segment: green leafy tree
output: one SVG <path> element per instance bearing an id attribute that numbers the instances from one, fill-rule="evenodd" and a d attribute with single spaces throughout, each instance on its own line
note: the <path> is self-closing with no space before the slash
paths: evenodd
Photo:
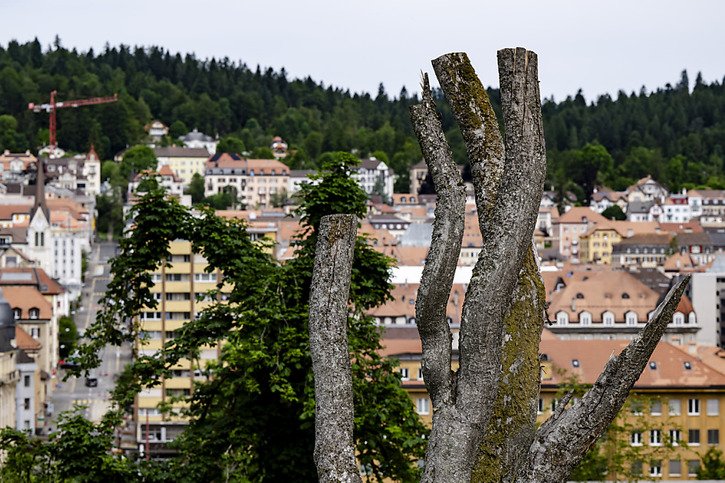
<path id="1" fill-rule="evenodd" d="M 138 145 L 130 148 L 125 152 L 120 167 L 120 173 L 126 180 L 133 174 L 137 174 L 145 170 L 151 170 L 156 169 L 157 162 L 156 157 L 152 149 L 147 146 L 142 145 Z"/>
<path id="2" fill-rule="evenodd" d="M 170 125 L 169 130 L 169 137 L 174 141 L 178 141 L 179 137 L 183 136 L 189 132 L 189 130 L 187 126 L 184 122 L 180 120 L 176 120 Z"/>
<path id="3" fill-rule="evenodd" d="M 59 337 L 59 349 L 60 357 L 64 359 L 74 352 L 76 344 L 78 340 L 78 331 L 75 323 L 71 317 L 65 316 L 61 316 L 58 322 L 59 326 L 58 330 L 59 332 L 58 339 Z"/>
<path id="4" fill-rule="evenodd" d="M 696 476 L 698 480 L 721 480 L 725 479 L 725 461 L 723 458 L 723 452 L 719 449 L 715 447 L 711 447 L 701 458 L 702 462 Z"/>
<path id="5" fill-rule="evenodd" d="M 225 285 L 232 287 L 226 304 L 216 304 L 200 313 L 198 319 L 188 322 L 174 339 L 154 356 L 139 356 L 120 379 L 113 396 L 121 408 L 131 403 L 134 394 L 144 386 L 155 384 L 182 357 L 198 361 L 199 348 L 225 338 L 220 361 L 204 368 L 211 376 L 208 381 L 196 384 L 187 414 L 192 419 L 187 431 L 174 443 L 181 454 L 164 471 L 194 481 L 237 479 L 280 481 L 308 481 L 317 478 L 311 456 L 314 445 L 314 392 L 307 332 L 308 300 L 317 230 L 322 215 L 348 211 L 362 218 L 366 211 L 366 196 L 349 174 L 357 159 L 348 153 L 334 153 L 316 177 L 319 184 L 303 186 L 299 211 L 305 234 L 297 240 L 298 256 L 284 265 L 277 264 L 248 235 L 242 222 L 220 219 L 207 209 L 198 217 L 157 191 L 148 192 L 133 209 L 135 231 L 120 241 L 121 254 L 113 263 L 114 276 L 105 299 L 109 302 L 86 333 L 89 344 L 80 348 L 81 359 L 87 366 L 99 363 L 97 351 L 109 341 L 133 340 L 138 334 L 138 327 L 132 326 L 130 332 L 121 321 L 134 318 L 143 307 L 155 307 L 157 303 L 150 291 L 150 274 L 166 259 L 170 240 L 190 239 L 194 250 L 207 258 L 210 270 L 222 270 Z M 360 461 L 379 482 L 384 478 L 413 482 L 418 476 L 417 461 L 423 456 L 426 430 L 417 415 L 409 397 L 401 387 L 395 361 L 380 357 L 380 330 L 365 312 L 389 299 L 388 271 L 391 260 L 371 248 L 364 237 L 357 240 L 350 295 L 349 344 L 353 366 L 356 419 L 356 442 Z"/>
<path id="6" fill-rule="evenodd" d="M 603 211 L 602 214 L 605 218 L 612 220 L 617 220 L 622 221 L 627 219 L 626 215 L 623 211 L 620 206 L 615 204 L 615 205 L 610 206 Z"/>
<path id="7" fill-rule="evenodd" d="M 250 157 L 253 159 L 274 159 L 274 155 L 270 147 L 257 147 L 252 150 Z"/>
<path id="8" fill-rule="evenodd" d="M 235 153 L 240 154 L 247 150 L 246 149 L 243 141 L 237 137 L 231 136 L 226 136 L 220 140 L 217 146 L 217 153 Z"/>
<path id="9" fill-rule="evenodd" d="M 204 179 L 199 173 L 194 173 L 190 182 L 189 186 L 186 188 L 185 193 L 190 195 L 192 200 L 192 204 L 196 204 L 200 202 L 204 199 L 205 192 L 205 188 Z"/>

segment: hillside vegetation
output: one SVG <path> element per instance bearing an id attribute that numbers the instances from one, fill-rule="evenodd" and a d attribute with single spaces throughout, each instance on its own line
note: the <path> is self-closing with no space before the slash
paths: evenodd
<path id="1" fill-rule="evenodd" d="M 381 85 L 376 95 L 359 94 L 310 79 L 289 79 L 284 70 L 253 68 L 228 59 L 198 59 L 193 55 L 174 54 L 160 47 L 106 46 L 101 52 L 64 49 L 59 40 L 45 51 L 37 40 L 23 44 L 12 42 L 0 48 L 0 149 L 34 150 L 48 141 L 47 114 L 28 111 L 26 104 L 48 102 L 49 92 L 57 89 L 59 100 L 119 94 L 117 103 L 59 111 L 58 143 L 67 150 L 85 151 L 92 142 L 104 159 L 144 139 L 144 125 L 157 118 L 171 127 L 169 142 L 194 127 L 207 134 L 239 138 L 246 150 L 269 146 L 272 136 L 281 135 L 290 145 L 292 154 L 287 161 L 293 168 L 313 168 L 322 153 L 335 150 L 353 151 L 362 156 L 373 155 L 388 161 L 401 178 L 395 188 L 407 190 L 407 168 L 422 159 L 408 119 L 408 107 L 418 100 L 404 89 L 392 97 Z M 574 192 L 580 200 L 586 200 L 597 183 L 620 189 L 639 177 L 651 174 L 673 189 L 701 185 L 725 189 L 725 87 L 722 82 L 704 83 L 699 75 L 691 84 L 685 71 L 678 82 L 652 92 L 620 93 L 614 98 L 604 94 L 588 105 L 581 92 L 561 102 L 546 99 L 543 108 L 549 159 L 548 187 Z M 465 148 L 446 104 L 438 103 L 456 159 L 465 163 Z M 494 106 L 498 109 L 498 91 L 489 90 Z"/>

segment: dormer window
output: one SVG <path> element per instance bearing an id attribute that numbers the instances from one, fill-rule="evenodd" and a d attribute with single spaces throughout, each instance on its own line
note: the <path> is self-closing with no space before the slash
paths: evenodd
<path id="1" fill-rule="evenodd" d="M 625 318 L 627 326 L 628 325 L 636 325 L 638 321 L 637 315 L 636 312 L 630 311 L 631 312 L 627 312 Z"/>
<path id="2" fill-rule="evenodd" d="M 577 299 L 584 299 L 584 295 L 581 293 L 577 293 L 576 296 Z"/>
<path id="3" fill-rule="evenodd" d="M 576 368 L 580 367 L 580 361 L 577 359 L 572 359 L 572 366 Z"/>
<path id="4" fill-rule="evenodd" d="M 38 308 L 31 308 L 29 311 L 29 318 L 32 319 L 38 319 L 39 317 L 40 312 Z"/>
<path id="5" fill-rule="evenodd" d="M 14 318 L 15 320 L 19 320 L 21 317 L 21 309 L 19 308 L 13 308 L 13 312 Z"/>
<path id="6" fill-rule="evenodd" d="M 614 325 L 615 321 L 615 317 L 613 313 L 611 312 L 604 312 L 602 316 L 602 321 L 604 325 Z"/>
<path id="7" fill-rule="evenodd" d="M 673 316 L 673 321 L 674 325 L 683 325 L 685 322 L 685 317 L 683 313 L 679 312 L 675 312 Z"/>
<path id="8" fill-rule="evenodd" d="M 561 311 L 557 313 L 557 325 L 567 325 L 569 321 L 568 315 L 565 311 Z"/>
<path id="9" fill-rule="evenodd" d="M 630 295 L 628 293 L 624 292 L 623 294 L 622 292 L 622 299 L 630 299 Z"/>
<path id="10" fill-rule="evenodd" d="M 696 316 L 695 312 L 691 312 L 688 316 L 688 323 L 691 324 L 696 324 L 697 322 Z"/>
<path id="11" fill-rule="evenodd" d="M 592 321 L 592 317 L 590 313 L 588 312 L 581 312 L 579 316 L 579 321 L 581 325 L 591 325 Z"/>

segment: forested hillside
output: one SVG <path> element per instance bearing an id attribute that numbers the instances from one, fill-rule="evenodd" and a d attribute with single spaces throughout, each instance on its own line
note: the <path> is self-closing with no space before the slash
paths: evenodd
<path id="1" fill-rule="evenodd" d="M 273 135 L 281 135 L 289 144 L 293 153 L 288 162 L 294 167 L 313 167 L 321 152 L 336 150 L 356 150 L 362 156 L 373 154 L 387 159 L 398 174 L 406 174 L 407 167 L 421 159 L 408 119 L 408 107 L 418 99 L 404 90 L 392 97 L 381 87 L 376 95 L 350 93 L 342 88 L 328 86 L 310 79 L 289 79 L 284 71 L 254 69 L 227 59 L 200 60 L 191 55 L 173 54 L 159 47 L 139 48 L 107 46 L 102 52 L 80 52 L 63 48 L 60 41 L 45 51 L 37 40 L 24 44 L 13 42 L 0 48 L 0 148 L 14 150 L 35 149 L 47 142 L 47 114 L 36 114 L 26 109 L 29 102 L 47 102 L 50 90 L 57 90 L 59 100 L 119 93 L 119 103 L 59 111 L 59 144 L 66 149 L 84 151 L 92 142 L 104 159 L 144 138 L 144 124 L 157 118 L 171 127 L 172 138 L 195 127 L 206 134 L 239 137 L 247 150 L 269 145 Z M 581 93 L 562 102 L 545 101 L 543 109 L 549 157 L 549 183 L 560 190 L 572 190 L 583 201 L 597 183 L 620 189 L 641 176 L 652 174 L 674 190 L 691 184 L 725 188 L 725 86 L 721 83 L 704 84 L 699 75 L 691 86 L 684 71 L 679 82 L 653 92 L 620 93 L 615 100 L 605 95 L 588 105 Z M 439 105 L 457 160 L 465 161 L 464 145 L 445 104 Z M 408 176 L 403 176 L 396 188 L 405 190 Z M 497 108 L 498 91 L 489 91 Z"/>

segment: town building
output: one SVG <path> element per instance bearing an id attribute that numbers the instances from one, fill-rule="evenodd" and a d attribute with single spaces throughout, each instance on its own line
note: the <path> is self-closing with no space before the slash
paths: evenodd
<path id="1" fill-rule="evenodd" d="M 693 273 L 689 292 L 692 299 L 693 307 L 697 311 L 702 330 L 698 338 L 699 344 L 725 347 L 725 255 L 719 254 L 706 271 L 699 273 Z"/>
<path id="2" fill-rule="evenodd" d="M 700 223 L 704 226 L 712 227 L 721 226 L 725 226 L 725 190 L 692 190 L 688 192 L 688 198 L 691 210 L 693 216 L 699 216 Z"/>
<path id="3" fill-rule="evenodd" d="M 317 181 L 310 179 L 310 176 L 317 172 L 314 170 L 290 170 L 289 173 L 287 191 L 288 196 L 292 196 L 300 190 L 301 185 L 308 183 L 317 183 Z"/>
<path id="4" fill-rule="evenodd" d="M 194 319 L 210 302 L 204 294 L 215 288 L 222 275 L 218 272 L 206 273 L 207 263 L 203 256 L 192 252 L 191 243 L 184 241 L 173 241 L 169 247 L 170 259 L 152 274 L 153 286 L 151 290 L 157 302 L 157 307 L 144 309 L 137 319 L 142 337 L 135 342 L 139 356 L 152 356 L 168 341 L 173 339 L 176 332 L 187 322 Z M 165 403 L 175 396 L 187 396 L 192 393 L 194 379 L 202 377 L 205 361 L 218 360 L 219 348 L 212 346 L 201 349 L 199 356 L 200 367 L 190 360 L 183 360 L 171 368 L 170 376 L 163 378 L 158 385 L 143 390 L 136 396 L 134 413 L 137 443 L 142 444 L 149 442 L 151 454 L 157 455 L 167 452 L 166 444 L 178 437 L 185 428 L 188 420 L 178 415 L 167 416 L 162 414 L 158 407 L 159 403 Z M 179 410 L 184 404 L 178 403 L 174 407 Z"/>
<path id="5" fill-rule="evenodd" d="M 600 214 L 610 207 L 616 205 L 620 207 L 624 213 L 627 211 L 627 197 L 625 192 L 618 192 L 603 188 L 601 189 L 595 189 L 591 196 L 590 208 Z"/>
<path id="6" fill-rule="evenodd" d="M 204 175 L 206 162 L 210 154 L 206 147 L 202 146 L 188 147 L 171 147 L 155 148 L 154 153 L 158 162 L 158 169 L 165 165 L 169 166 L 171 170 L 177 177 L 181 179 L 184 185 L 188 185 L 191 181 L 194 174 L 198 174 L 203 177 Z"/>
<path id="7" fill-rule="evenodd" d="M 9 305 L 3 296 L 2 290 L 0 292 L 0 428 L 7 427 L 15 427 L 16 423 L 16 386 L 18 378 L 17 363 L 16 335 L 15 322 L 12 312 Z"/>
<path id="8" fill-rule="evenodd" d="M 658 182 L 649 175 L 639 180 L 633 185 L 628 187 L 625 192 L 627 195 L 628 204 L 634 201 L 663 201 L 670 193 Z"/>
<path id="9" fill-rule="evenodd" d="M 284 159 L 287 155 L 288 146 L 286 142 L 279 136 L 275 136 L 270 147 L 275 159 Z"/>
<path id="10" fill-rule="evenodd" d="M 663 266 L 668 256 L 674 252 L 673 241 L 673 236 L 668 233 L 645 233 L 634 235 L 628 238 L 623 239 L 612 247 L 612 266 L 618 268 L 633 268 L 637 267 L 646 268 L 654 268 Z"/>
<path id="11" fill-rule="evenodd" d="M 148 135 L 152 142 L 160 142 L 163 137 L 167 136 L 169 132 L 169 128 L 162 122 L 158 120 L 154 120 L 148 124 L 144 127 Z"/>
<path id="12" fill-rule="evenodd" d="M 192 131 L 181 137 L 179 139 L 183 143 L 185 148 L 194 149 L 204 149 L 208 152 L 207 156 L 210 154 L 215 154 L 218 143 L 218 140 L 200 132 L 195 127 Z"/>
<path id="13" fill-rule="evenodd" d="M 420 161 L 411 167 L 409 171 L 410 187 L 410 193 L 417 195 L 419 194 L 422 186 L 425 181 L 428 174 L 428 169 L 427 165 L 424 161 Z"/>
<path id="14" fill-rule="evenodd" d="M 598 339 L 602 340 L 615 339 L 632 339 L 648 321 L 663 296 L 643 283 L 627 272 L 610 270 L 577 270 L 566 273 L 561 272 L 557 275 L 549 274 L 544 278 L 547 288 L 548 313 L 554 322 L 548 329 L 562 339 Z M 695 343 L 697 333 L 700 328 L 696 314 L 688 297 L 684 294 L 662 339 L 678 345 Z"/>
<path id="15" fill-rule="evenodd" d="M 13 153 L 6 149 L 0 156 L 0 177 L 3 182 L 14 181 L 19 181 L 25 178 L 24 173 L 28 172 L 29 168 L 37 163 L 37 158 L 28 151 L 21 153 Z"/>
<path id="16" fill-rule="evenodd" d="M 255 159 L 248 159 L 232 153 L 218 153 L 209 158 L 205 166 L 205 195 L 210 196 L 231 188 L 236 190 L 239 201 L 249 207 L 271 207 L 276 197 L 286 196 L 288 187 L 290 170 L 286 165 L 277 160 Z"/>
<path id="17" fill-rule="evenodd" d="M 662 341 L 651 356 L 628 401 L 620 412 L 617 421 L 621 432 L 617 434 L 619 444 L 635 450 L 641 456 L 627 464 L 641 467 L 641 471 L 652 478 L 675 480 L 691 480 L 695 477 L 701 458 L 710 447 L 721 448 L 720 436 L 725 430 L 725 421 L 720 412 L 725 406 L 725 376 L 714 364 L 723 364 L 723 360 L 710 362 L 723 357 L 704 349 L 707 359 Z M 537 405 L 537 420 L 540 425 L 554 414 L 566 389 L 571 387 L 572 381 L 585 387 L 593 385 L 609 360 L 626 346 L 627 340 L 559 340 L 544 329 L 540 346 L 542 373 L 541 387 Z M 432 424 L 433 408 L 424 383 L 421 367 L 421 343 L 415 327 L 394 327 L 386 328 L 381 354 L 398 359 L 402 385 L 425 424 Z M 453 348 L 452 371 L 458 367 L 458 351 Z M 673 449 L 662 452 L 670 443 Z M 666 458 L 656 456 L 663 453 Z"/>
<path id="18" fill-rule="evenodd" d="M 638 234 L 659 233 L 657 222 L 608 221 L 609 220 L 595 225 L 584 234 L 580 236 L 579 242 L 580 250 L 580 262 L 611 264 L 611 258 L 613 247 L 624 239 Z"/>
<path id="19" fill-rule="evenodd" d="M 552 229 L 559 243 L 558 249 L 561 256 L 565 258 L 570 258 L 574 260 L 578 260 L 580 256 L 579 243 L 579 238 L 592 228 L 596 224 L 609 222 L 607 219 L 598 213 L 587 207 L 573 207 L 563 214 L 560 215 L 555 224 L 552 220 Z"/>
<path id="20" fill-rule="evenodd" d="M 392 169 L 389 168 L 386 163 L 373 157 L 361 161 L 360 165 L 353 169 L 352 177 L 357 180 L 363 190 L 369 195 L 381 195 L 386 201 L 392 198 L 395 178 Z"/>

